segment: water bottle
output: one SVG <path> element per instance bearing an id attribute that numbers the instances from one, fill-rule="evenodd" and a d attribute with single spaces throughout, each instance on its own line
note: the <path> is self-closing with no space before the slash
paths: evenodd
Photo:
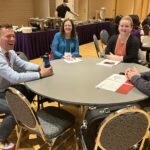
<path id="1" fill-rule="evenodd" d="M 50 66 L 50 62 L 49 55 L 47 53 L 43 56 L 43 60 L 45 68 L 51 67 Z"/>

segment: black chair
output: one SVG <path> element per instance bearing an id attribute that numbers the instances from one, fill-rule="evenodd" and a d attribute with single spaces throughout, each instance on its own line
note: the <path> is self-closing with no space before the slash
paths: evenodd
<path id="1" fill-rule="evenodd" d="M 96 51 L 97 55 L 97 57 L 104 57 L 105 55 L 105 51 L 102 49 L 101 51 L 100 48 L 96 35 L 94 33 L 93 38 L 93 39 Z"/>
<path id="2" fill-rule="evenodd" d="M 6 92 L 6 100 L 16 120 L 18 126 L 20 130 L 19 135 L 16 146 L 16 150 L 18 149 L 22 134 L 23 129 L 27 129 L 26 130 L 36 134 L 45 142 L 42 146 L 46 144 L 48 144 L 48 145 L 50 149 L 54 148 L 54 145 L 59 137 L 61 142 L 56 144 L 55 149 L 57 149 L 62 143 L 63 142 L 67 142 L 67 141 L 70 137 L 74 136 L 75 142 L 75 150 L 77 147 L 75 130 L 73 126 L 75 119 L 73 115 L 66 111 L 65 110 L 50 106 L 39 110 L 36 113 L 25 96 L 20 93 L 20 92 L 13 88 L 8 88 Z"/>
<path id="3" fill-rule="evenodd" d="M 103 45 L 107 45 L 109 37 L 109 34 L 107 30 L 104 29 L 100 31 L 100 38 L 101 42 Z"/>
<path id="4" fill-rule="evenodd" d="M 26 61 L 30 61 L 29 60 L 26 55 L 22 52 L 20 52 L 20 51 L 15 53 L 22 59 Z M 19 72 L 23 72 L 26 71 L 22 69 L 15 65 L 14 64 L 13 68 L 15 71 Z"/>
<path id="5" fill-rule="evenodd" d="M 96 51 L 98 57 L 100 57 L 101 52 L 100 51 L 99 44 L 97 38 L 97 37 L 94 33 L 93 38 L 93 39 Z"/>
<path id="6" fill-rule="evenodd" d="M 128 150 L 133 148 L 137 148 L 139 150 L 143 149 L 145 141 L 149 138 L 150 120 L 149 115 L 144 111 L 134 106 L 134 107 L 125 108 L 117 111 L 116 112 L 111 114 L 100 124 L 98 134 L 96 139 L 96 143 L 94 149 L 95 150 L 96 150 L 99 148 L 103 150 Z"/>

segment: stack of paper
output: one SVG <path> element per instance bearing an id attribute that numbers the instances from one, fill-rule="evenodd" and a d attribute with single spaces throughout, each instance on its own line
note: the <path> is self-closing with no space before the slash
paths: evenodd
<path id="1" fill-rule="evenodd" d="M 111 76 L 107 78 L 96 86 L 96 88 L 99 88 L 111 91 L 120 93 L 125 94 L 126 94 L 134 87 L 133 84 L 128 81 L 124 75 L 116 74 L 115 74 L 111 75 Z"/>
<path id="2" fill-rule="evenodd" d="M 106 59 L 104 60 L 99 63 L 96 64 L 99 65 L 110 67 L 117 65 L 117 64 L 121 62 L 119 61 L 112 60 Z"/>
<path id="3" fill-rule="evenodd" d="M 63 60 L 68 63 L 76 63 L 82 61 L 80 58 L 70 57 L 66 58 Z"/>

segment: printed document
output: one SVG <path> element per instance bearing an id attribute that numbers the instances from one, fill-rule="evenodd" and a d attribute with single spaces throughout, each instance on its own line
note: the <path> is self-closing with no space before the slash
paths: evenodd
<path id="1" fill-rule="evenodd" d="M 107 66 L 108 67 L 112 67 L 118 64 L 119 63 L 121 62 L 119 61 L 112 60 L 106 59 L 105 59 L 99 63 L 96 64 L 98 65 Z"/>
<path id="2" fill-rule="evenodd" d="M 82 59 L 73 57 L 67 57 L 69 58 L 65 58 L 64 61 L 68 63 L 75 63 L 83 61 Z"/>
<path id="3" fill-rule="evenodd" d="M 120 93 L 125 94 L 126 94 L 134 87 L 132 83 L 128 81 L 124 75 L 116 74 L 114 74 L 112 75 L 104 80 L 105 81 L 100 82 L 97 86 L 96 84 L 96 88 L 99 88 L 111 91 Z"/>

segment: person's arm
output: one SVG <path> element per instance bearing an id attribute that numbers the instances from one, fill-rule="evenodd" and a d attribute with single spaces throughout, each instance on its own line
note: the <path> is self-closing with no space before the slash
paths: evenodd
<path id="1" fill-rule="evenodd" d="M 35 64 L 34 64 L 30 62 L 25 61 L 18 56 L 17 55 L 12 49 L 11 51 L 12 56 L 14 59 L 14 63 L 17 67 L 26 71 L 38 71 L 39 69 L 39 65 Z"/>
<path id="2" fill-rule="evenodd" d="M 118 36 L 114 35 L 115 36 L 112 36 L 109 40 L 107 45 L 105 49 L 105 54 L 108 55 L 110 54 L 110 51 L 113 55 L 114 53 L 115 47 Z"/>
<path id="3" fill-rule="evenodd" d="M 123 62 L 133 62 L 137 63 L 138 61 L 138 52 L 140 47 L 140 43 L 138 39 L 136 39 L 138 38 L 131 35 L 130 36 L 128 40 L 127 39 L 126 50 L 126 56 L 123 57 Z"/>
<path id="4" fill-rule="evenodd" d="M 146 72 L 141 73 L 141 77 L 145 79 L 146 80 L 150 81 L 150 71 Z"/>
<path id="5" fill-rule="evenodd" d="M 78 15 L 75 11 L 74 13 L 67 5 L 66 9 L 67 7 L 67 11 L 74 15 L 74 16 L 79 17 L 79 13 Z"/>
<path id="6" fill-rule="evenodd" d="M 55 13 L 55 17 L 58 17 L 58 13 L 56 9 Z"/>
<path id="7" fill-rule="evenodd" d="M 24 72 L 18 73 L 18 72 L 13 70 L 3 58 L 3 57 L 0 56 L 1 61 L 0 64 L 0 76 L 6 80 L 13 84 L 15 84 L 27 81 L 39 79 L 40 77 L 40 76 L 39 72 Z"/>
<path id="8" fill-rule="evenodd" d="M 56 33 L 52 42 L 52 48 L 51 46 L 53 54 L 53 55 L 55 59 L 59 59 L 63 57 L 63 54 L 62 53 L 59 49 L 60 40 L 59 40 L 61 35 L 59 34 L 61 33 Z"/>
<path id="9" fill-rule="evenodd" d="M 142 76 L 136 75 L 131 78 L 131 82 L 135 85 L 135 87 L 145 94 L 149 96 L 150 96 L 150 81 L 148 81 L 142 78 Z"/>
<path id="10" fill-rule="evenodd" d="M 136 67 L 131 67 L 133 68 L 129 68 L 125 70 L 125 74 L 128 80 L 129 80 L 133 83 L 135 87 L 145 94 L 149 96 L 150 96 L 150 80 L 145 80 L 139 72 Z M 150 73 L 149 74 L 150 76 Z"/>
<path id="11" fill-rule="evenodd" d="M 51 69 L 52 68 L 46 68 L 46 70 L 40 69 L 40 66 L 38 65 L 27 62 L 19 58 L 14 51 L 11 51 L 12 63 L 17 65 L 18 67 L 22 67 L 26 69 L 28 69 L 29 70 L 25 70 L 28 72 L 23 72 L 19 73 L 11 68 L 8 64 L 6 60 L 4 59 L 2 55 L 0 55 L 0 61 L 1 59 L 0 66 L 0 76 L 8 81 L 13 84 L 15 84 L 28 81 L 39 79 L 40 77 L 44 77 L 52 75 L 53 73 Z"/>
<path id="12" fill-rule="evenodd" d="M 40 68 L 39 75 L 40 73 L 40 78 L 47 77 L 53 75 L 53 70 L 52 66 L 51 66 L 47 68 L 44 67 L 44 64 L 43 64 L 39 66 L 41 67 Z"/>
<path id="13" fill-rule="evenodd" d="M 78 58 L 79 54 L 79 40 L 77 35 L 76 37 L 74 45 L 75 43 L 75 47 L 72 53 L 72 56 L 77 56 Z"/>
<path id="14" fill-rule="evenodd" d="M 69 12 L 74 15 L 74 16 L 79 17 L 79 13 L 78 15 L 77 13 L 70 10 Z"/>

